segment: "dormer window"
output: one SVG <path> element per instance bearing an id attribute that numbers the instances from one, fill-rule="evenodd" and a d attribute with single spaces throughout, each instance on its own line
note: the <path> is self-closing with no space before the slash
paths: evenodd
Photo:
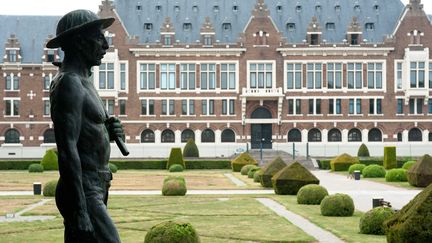
<path id="1" fill-rule="evenodd" d="M 219 6 L 215 5 L 214 7 L 213 5 L 213 11 L 214 13 L 218 13 L 219 11 Z"/>
<path id="2" fill-rule="evenodd" d="M 136 10 L 138 11 L 142 10 L 142 6 L 140 5 L 136 5 Z"/>
<path id="3" fill-rule="evenodd" d="M 319 34 L 311 34 L 310 37 L 311 38 L 310 43 L 312 45 L 319 45 Z"/>
<path id="4" fill-rule="evenodd" d="M 336 5 L 334 8 L 336 12 L 340 12 L 341 10 L 341 6 L 340 5 Z"/>
<path id="5" fill-rule="evenodd" d="M 322 9 L 321 5 L 317 5 L 316 7 L 315 5 L 315 11 L 319 13 L 319 11 L 320 13 Z"/>
<path id="6" fill-rule="evenodd" d="M 213 39 L 212 35 L 204 35 L 204 45 L 207 46 L 211 46 L 213 41 Z"/>
<path id="7" fill-rule="evenodd" d="M 366 23 L 365 25 L 365 29 L 368 31 L 372 31 L 376 28 L 375 27 L 374 23 Z"/>
<path id="8" fill-rule="evenodd" d="M 156 12 L 161 12 L 162 10 L 162 6 L 161 5 L 157 5 L 155 8 Z"/>
<path id="9" fill-rule="evenodd" d="M 298 13 L 302 11 L 302 6 L 301 5 L 297 5 L 296 8 L 296 12 L 298 12 Z"/>
<path id="10" fill-rule="evenodd" d="M 351 45 L 358 45 L 360 44 L 359 39 L 360 35 L 358 34 L 351 34 Z"/>
<path id="11" fill-rule="evenodd" d="M 331 22 L 327 22 L 329 23 L 326 23 L 326 30 L 335 30 L 335 23 Z"/>
<path id="12" fill-rule="evenodd" d="M 55 50 L 47 50 L 47 54 L 46 59 L 47 62 L 54 62 L 55 60 Z"/>
<path id="13" fill-rule="evenodd" d="M 379 11 L 379 5 L 374 5 L 373 8 L 375 11 Z"/>
<path id="14" fill-rule="evenodd" d="M 174 6 L 174 12 L 178 13 L 179 11 L 180 13 L 180 6 Z"/>
<path id="15" fill-rule="evenodd" d="M 192 24 L 190 23 L 184 23 L 183 26 L 183 30 L 186 31 L 191 31 L 192 29 Z"/>
<path id="16" fill-rule="evenodd" d="M 144 29 L 147 31 L 151 31 L 153 28 L 153 24 L 151 23 L 144 23 Z"/>
<path id="17" fill-rule="evenodd" d="M 197 7 L 196 5 L 192 7 L 192 11 L 196 13 L 197 11 L 198 13 L 198 5 Z"/>
<path id="18" fill-rule="evenodd" d="M 360 12 L 360 9 L 361 11 L 360 5 L 355 5 L 354 8 L 355 13 L 356 12 Z"/>
<path id="19" fill-rule="evenodd" d="M 288 31 L 295 31 L 296 30 L 296 26 L 295 23 L 287 23 L 287 25 L 286 26 Z"/>
<path id="20" fill-rule="evenodd" d="M 276 11 L 279 13 L 281 13 L 283 8 L 281 5 L 277 5 L 279 6 L 276 6 Z"/>
<path id="21" fill-rule="evenodd" d="M 239 8 L 239 6 L 235 5 L 232 7 L 233 12 L 238 12 Z"/>
<path id="22" fill-rule="evenodd" d="M 8 61 L 11 62 L 17 62 L 17 50 L 9 50 Z"/>
<path id="23" fill-rule="evenodd" d="M 172 45 L 172 39 L 171 35 L 165 35 L 163 39 L 164 43 L 165 46 L 169 46 Z"/>
<path id="24" fill-rule="evenodd" d="M 223 23 L 222 26 L 223 31 L 230 31 L 231 29 L 231 23 Z"/>

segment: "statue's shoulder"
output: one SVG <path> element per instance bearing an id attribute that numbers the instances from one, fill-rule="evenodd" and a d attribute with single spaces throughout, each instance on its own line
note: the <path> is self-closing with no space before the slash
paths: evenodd
<path id="1" fill-rule="evenodd" d="M 62 72 L 57 74 L 53 81 L 51 89 L 56 90 L 56 91 L 61 93 L 65 92 L 78 91 L 83 89 L 82 81 L 82 77 L 79 75 L 73 72 Z"/>

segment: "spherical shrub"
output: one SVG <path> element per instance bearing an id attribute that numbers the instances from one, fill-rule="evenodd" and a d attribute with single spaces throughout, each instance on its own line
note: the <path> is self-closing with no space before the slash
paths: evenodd
<path id="1" fill-rule="evenodd" d="M 264 172 L 260 169 L 261 170 L 256 171 L 253 176 L 253 181 L 259 183 L 260 183 L 261 179 L 259 178 L 262 176 L 262 172 Z"/>
<path id="2" fill-rule="evenodd" d="M 298 191 L 297 196 L 297 200 L 298 204 L 304 204 L 319 205 L 323 199 L 324 197 L 328 195 L 328 193 L 327 189 L 319 185 L 314 184 L 310 184 L 305 186 L 304 186 Z"/>
<path id="3" fill-rule="evenodd" d="M 109 163 L 108 165 L 109 169 L 112 173 L 116 173 L 118 171 L 118 167 L 114 164 L 113 163 Z"/>
<path id="4" fill-rule="evenodd" d="M 338 194 L 336 194 L 327 196 L 321 201 L 320 207 L 321 213 L 323 216 L 352 216 L 354 212 L 354 203 L 352 199 L 349 195 L 336 193 Z"/>
<path id="5" fill-rule="evenodd" d="M 378 165 L 374 164 L 372 164 L 365 167 L 362 172 L 363 177 L 368 178 L 381 178 L 385 177 L 386 173 L 386 171 L 383 166 Z"/>
<path id="6" fill-rule="evenodd" d="M 51 149 L 47 150 L 41 162 L 41 164 L 44 168 L 44 170 L 58 170 L 58 157 L 55 150 L 54 149 Z"/>
<path id="7" fill-rule="evenodd" d="M 198 234 L 190 223 L 184 223 L 169 221 L 163 222 L 152 227 L 148 232 L 145 237 L 144 243 L 185 243 L 183 242 L 192 243 L 199 243 L 200 241 Z"/>
<path id="8" fill-rule="evenodd" d="M 359 173 L 362 173 L 363 169 L 367 166 L 363 164 L 353 164 L 355 165 L 351 165 L 348 170 L 349 175 L 350 174 L 354 174 L 352 173 L 357 170 L 361 172 Z"/>
<path id="9" fill-rule="evenodd" d="M 183 177 L 169 177 L 164 180 L 162 191 L 162 195 L 167 196 L 183 196 L 186 194 L 187 190 L 185 181 Z"/>
<path id="10" fill-rule="evenodd" d="M 182 172 L 183 170 L 183 166 L 182 166 L 179 164 L 174 164 L 170 166 L 169 171 L 170 172 Z"/>
<path id="11" fill-rule="evenodd" d="M 43 195 L 46 197 L 54 197 L 55 195 L 57 185 L 58 181 L 57 180 L 53 180 L 46 183 L 45 184 L 43 188 Z"/>
<path id="12" fill-rule="evenodd" d="M 401 168 L 397 169 L 394 169 L 388 170 L 385 176 L 386 181 L 389 182 L 406 182 L 407 180 L 407 172 L 405 169 Z"/>
<path id="13" fill-rule="evenodd" d="M 251 168 L 248 173 L 248 178 L 253 178 L 255 173 L 260 170 L 261 170 L 261 168 L 257 166 L 256 166 L 252 168 Z"/>
<path id="14" fill-rule="evenodd" d="M 247 175 L 250 169 L 254 168 L 255 167 L 257 166 L 255 165 L 246 165 L 242 167 L 240 173 L 241 171 L 241 175 Z"/>
<path id="15" fill-rule="evenodd" d="M 44 171 L 44 169 L 42 165 L 40 164 L 32 164 L 28 167 L 28 171 L 31 173 L 40 173 Z"/>
<path id="16" fill-rule="evenodd" d="M 403 169 L 408 170 L 417 162 L 415 161 L 408 161 L 404 163 L 402 167 Z"/>
<path id="17" fill-rule="evenodd" d="M 395 212 L 390 208 L 384 207 L 377 207 L 370 210 L 367 212 L 361 217 L 359 226 L 360 228 L 360 232 L 363 234 L 385 235 L 385 229 L 384 222 L 390 218 Z"/>

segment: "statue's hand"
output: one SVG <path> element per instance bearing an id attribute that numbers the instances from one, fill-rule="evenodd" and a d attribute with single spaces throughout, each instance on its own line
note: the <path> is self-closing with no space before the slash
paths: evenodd
<path id="1" fill-rule="evenodd" d="M 88 214 L 87 212 L 81 212 L 83 213 L 78 213 L 76 216 L 76 233 L 78 238 L 82 239 L 82 242 L 88 242 L 89 239 L 93 239 L 94 237 L 94 229 Z"/>
<path id="2" fill-rule="evenodd" d="M 111 142 L 116 137 L 124 138 L 124 132 L 123 127 L 119 119 L 118 119 L 114 117 L 111 117 L 106 120 L 105 124 L 108 131 Z"/>

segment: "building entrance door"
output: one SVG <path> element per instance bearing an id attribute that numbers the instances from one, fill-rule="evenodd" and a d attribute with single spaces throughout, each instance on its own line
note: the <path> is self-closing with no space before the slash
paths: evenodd
<path id="1" fill-rule="evenodd" d="M 271 149 L 272 147 L 272 125 L 270 124 L 251 124 L 251 148 L 253 149 L 257 149 L 261 148 L 261 142 L 262 144 L 262 148 L 265 149 Z"/>

